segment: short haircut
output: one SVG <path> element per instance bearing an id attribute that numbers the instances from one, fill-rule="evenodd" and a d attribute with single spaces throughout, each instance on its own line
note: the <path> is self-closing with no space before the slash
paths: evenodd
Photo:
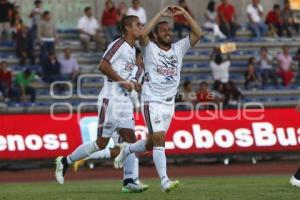
<path id="1" fill-rule="evenodd" d="M 35 0 L 34 5 L 37 6 L 37 5 L 42 3 L 41 0 Z"/>
<path id="2" fill-rule="evenodd" d="M 121 31 L 123 34 L 127 32 L 126 29 L 126 27 L 131 26 L 134 21 L 134 20 L 138 19 L 138 17 L 133 15 L 129 15 L 124 17 L 123 18 L 121 22 Z"/>
<path id="3" fill-rule="evenodd" d="M 166 21 L 161 21 L 157 23 L 154 28 L 154 33 L 158 33 L 159 26 L 163 24 L 170 24 Z"/>
<path id="4" fill-rule="evenodd" d="M 192 83 L 191 82 L 190 80 L 185 80 L 183 83 L 183 88 L 185 88 Z"/>
<path id="5" fill-rule="evenodd" d="M 48 11 L 44 11 L 42 15 L 42 17 L 45 17 L 51 13 Z"/>
<path id="6" fill-rule="evenodd" d="M 90 10 L 92 9 L 90 8 L 92 7 L 89 6 L 85 7 L 84 12 L 85 13 Z"/>
<path id="7" fill-rule="evenodd" d="M 274 4 L 273 9 L 275 10 L 280 9 L 280 5 L 278 4 Z"/>

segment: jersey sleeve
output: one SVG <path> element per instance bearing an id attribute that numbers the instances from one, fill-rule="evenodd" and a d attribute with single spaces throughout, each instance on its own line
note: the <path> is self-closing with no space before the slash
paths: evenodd
<path id="1" fill-rule="evenodd" d="M 102 59 L 105 60 L 111 64 L 117 60 L 121 55 L 122 51 L 120 50 L 123 48 L 121 48 L 124 43 L 124 39 L 120 38 L 120 39 L 110 45 L 104 54 Z"/>
<path id="2" fill-rule="evenodd" d="M 189 34 L 188 36 L 187 36 L 184 38 L 175 43 L 175 47 L 177 51 L 177 52 L 181 54 L 181 57 L 183 57 L 191 47 L 190 38 Z"/>

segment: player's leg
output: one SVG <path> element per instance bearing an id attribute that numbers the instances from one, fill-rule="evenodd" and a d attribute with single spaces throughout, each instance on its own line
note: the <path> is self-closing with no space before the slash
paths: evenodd
<path id="1" fill-rule="evenodd" d="M 135 153 L 130 153 L 124 160 L 122 164 L 123 164 L 124 168 L 124 172 L 123 183 L 122 192 L 129 193 L 134 192 L 138 192 L 136 191 L 142 192 L 148 189 L 148 185 L 141 184 L 134 181 L 139 178 L 135 176 L 137 175 L 135 170 L 137 170 L 136 165 L 138 165 Z M 122 138 L 126 143 L 131 144 L 135 142 L 136 140 L 135 134 L 133 129 L 125 128 L 121 128 L 123 129 L 120 129 L 119 133 Z"/>
<path id="2" fill-rule="evenodd" d="M 85 143 L 81 145 L 74 151 L 69 155 L 65 157 L 61 157 L 61 156 L 56 159 L 56 168 L 55 175 L 56 179 L 59 184 L 63 184 L 64 182 L 64 176 L 66 172 L 70 165 L 71 165 L 75 162 L 83 159 L 87 157 L 93 153 L 97 151 L 105 149 L 115 128 L 111 123 L 114 122 L 111 118 L 111 110 L 110 112 L 111 107 L 109 104 L 109 100 L 107 99 L 100 99 L 100 109 L 98 121 L 97 140 L 93 142 Z M 109 127 L 108 124 L 108 120 L 109 122 Z"/>
<path id="3" fill-rule="evenodd" d="M 163 104 L 152 102 L 144 105 L 144 113 L 146 122 L 149 130 L 149 134 L 153 143 L 153 159 L 157 171 L 161 181 L 161 187 L 164 192 L 169 192 L 174 189 L 178 187 L 179 183 L 178 181 L 171 181 L 167 174 L 167 162 L 165 152 L 165 136 L 171 122 L 174 110 L 174 105 Z"/>
<path id="4" fill-rule="evenodd" d="M 292 176 L 290 180 L 290 184 L 293 186 L 298 187 L 300 188 L 300 168 L 299 168 L 294 175 L 295 176 Z"/>

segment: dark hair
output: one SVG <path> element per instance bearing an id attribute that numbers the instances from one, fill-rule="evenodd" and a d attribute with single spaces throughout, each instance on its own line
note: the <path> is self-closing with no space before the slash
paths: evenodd
<path id="1" fill-rule="evenodd" d="M 290 0 L 285 0 L 284 3 L 285 4 L 290 3 Z"/>
<path id="2" fill-rule="evenodd" d="M 92 9 L 90 8 L 92 7 L 88 6 L 84 8 L 84 13 L 85 13 L 90 10 Z"/>
<path id="3" fill-rule="evenodd" d="M 136 57 L 140 55 L 142 53 L 140 48 L 136 47 Z"/>
<path id="4" fill-rule="evenodd" d="M 207 10 L 211 12 L 214 12 L 215 10 L 215 2 L 214 1 L 210 1 L 207 6 Z"/>
<path id="5" fill-rule="evenodd" d="M 185 80 L 183 83 L 183 88 L 185 88 L 192 83 L 191 82 L 190 80 Z"/>
<path id="6" fill-rule="evenodd" d="M 202 81 L 200 84 L 200 86 L 205 86 L 203 85 L 208 86 L 208 83 L 206 81 Z"/>
<path id="7" fill-rule="evenodd" d="M 214 60 L 215 63 L 219 65 L 223 62 L 223 59 L 221 54 L 216 54 Z"/>
<path id="8" fill-rule="evenodd" d="M 260 50 L 261 51 L 268 51 L 267 47 L 266 46 L 262 46 Z"/>
<path id="9" fill-rule="evenodd" d="M 42 15 L 43 18 L 50 14 L 50 12 L 48 11 L 44 11 Z"/>
<path id="10" fill-rule="evenodd" d="M 41 0 L 35 0 L 34 5 L 37 6 L 37 5 L 42 3 Z"/>
<path id="11" fill-rule="evenodd" d="M 280 9 L 280 5 L 278 4 L 274 4 L 273 9 L 274 10 Z"/>
<path id="12" fill-rule="evenodd" d="M 157 23 L 154 28 L 154 33 L 158 34 L 156 33 L 158 33 L 159 26 L 163 24 L 170 24 L 166 21 L 161 21 Z"/>
<path id="13" fill-rule="evenodd" d="M 250 57 L 248 60 L 248 66 L 255 63 L 255 58 L 254 57 Z"/>
<path id="14" fill-rule="evenodd" d="M 31 74 L 31 70 L 28 68 L 26 68 L 24 72 L 25 77 L 26 76 L 30 76 Z"/>
<path id="15" fill-rule="evenodd" d="M 123 34 L 127 32 L 126 29 L 127 26 L 131 26 L 134 20 L 138 19 L 138 17 L 133 15 L 129 15 L 124 17 L 123 18 L 121 22 L 121 31 Z"/>

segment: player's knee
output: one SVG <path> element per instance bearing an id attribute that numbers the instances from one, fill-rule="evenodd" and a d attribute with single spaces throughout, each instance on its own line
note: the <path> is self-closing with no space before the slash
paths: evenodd
<path id="1" fill-rule="evenodd" d="M 153 146 L 163 146 L 164 148 L 165 144 L 165 134 L 163 133 L 154 133 L 152 138 Z"/>
<path id="2" fill-rule="evenodd" d="M 108 143 L 109 142 L 105 140 L 107 139 L 100 138 L 97 138 L 96 143 L 99 149 L 100 150 L 101 150 L 105 149 Z"/>

